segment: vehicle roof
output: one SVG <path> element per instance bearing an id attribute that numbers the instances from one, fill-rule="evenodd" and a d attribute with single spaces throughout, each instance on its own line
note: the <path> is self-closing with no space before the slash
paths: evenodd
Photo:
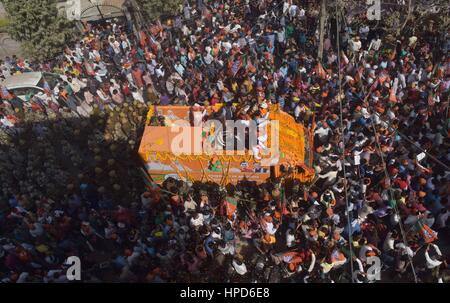
<path id="1" fill-rule="evenodd" d="M 17 75 L 13 75 L 5 79 L 1 82 L 1 85 L 4 86 L 9 89 L 21 87 L 36 86 L 39 82 L 43 76 L 42 72 L 28 72 L 21 74 Z"/>

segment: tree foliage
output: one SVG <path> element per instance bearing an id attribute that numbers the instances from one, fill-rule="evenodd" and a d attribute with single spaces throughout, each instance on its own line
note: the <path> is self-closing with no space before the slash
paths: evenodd
<path id="1" fill-rule="evenodd" d="M 150 21 L 154 21 L 161 17 L 161 16 L 168 15 L 172 16 L 180 13 L 183 4 L 183 0 L 136 0 L 137 5 L 139 5 L 142 13 L 146 19 Z"/>
<path id="2" fill-rule="evenodd" d="M 25 54 L 30 57 L 37 60 L 45 60 L 53 57 L 61 52 L 64 46 L 73 36 L 75 32 L 74 24 L 63 16 L 59 15 L 56 5 L 56 0 L 1 0 L 3 3 L 11 21 L 8 31 L 12 38 L 22 43 Z"/>

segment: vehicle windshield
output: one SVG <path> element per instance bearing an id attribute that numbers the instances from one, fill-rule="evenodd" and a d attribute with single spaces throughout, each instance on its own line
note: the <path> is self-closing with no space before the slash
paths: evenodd
<path id="1" fill-rule="evenodd" d="M 39 82 L 38 86 L 40 87 L 44 87 L 44 79 L 48 83 L 51 89 L 53 89 L 56 85 L 58 83 L 59 77 L 57 74 L 47 73 L 43 73 L 43 77 Z"/>

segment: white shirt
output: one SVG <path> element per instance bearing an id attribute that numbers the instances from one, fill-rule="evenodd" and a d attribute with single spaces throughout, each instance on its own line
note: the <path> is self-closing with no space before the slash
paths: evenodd
<path id="1" fill-rule="evenodd" d="M 186 200 L 184 203 L 184 211 L 186 212 L 190 210 L 195 210 L 197 206 L 197 203 L 195 201 L 191 200 Z"/>
<path id="2" fill-rule="evenodd" d="M 232 46 L 230 42 L 227 41 L 222 43 L 222 44 L 223 49 L 224 47 L 225 53 L 229 54 L 228 53 L 232 48 Z"/>
<path id="3" fill-rule="evenodd" d="M 113 95 L 113 91 L 116 90 L 120 93 L 121 92 L 121 88 L 118 84 L 114 82 L 114 84 L 110 86 L 109 91 L 111 95 Z"/>
<path id="4" fill-rule="evenodd" d="M 216 85 L 219 91 L 222 91 L 224 89 L 224 85 L 222 81 L 223 80 L 218 80 L 217 84 Z"/>
<path id="5" fill-rule="evenodd" d="M 303 8 L 300 8 L 299 13 L 299 17 L 302 18 L 304 17 L 306 12 L 305 11 Z"/>
<path id="6" fill-rule="evenodd" d="M 369 49 L 369 50 L 373 49 L 374 51 L 378 51 L 380 49 L 381 45 L 381 39 L 373 39 L 370 44 Z"/>
<path id="7" fill-rule="evenodd" d="M 367 25 L 365 26 L 360 28 L 359 31 L 361 35 L 361 36 L 366 37 L 370 30 L 368 26 Z"/>
<path id="8" fill-rule="evenodd" d="M 392 237 L 392 232 L 389 232 L 386 237 L 383 244 L 383 250 L 386 252 L 392 250 L 394 250 L 394 244 L 395 240 Z"/>
<path id="9" fill-rule="evenodd" d="M 295 238 L 295 236 L 290 234 L 289 233 L 290 230 L 289 229 L 286 233 L 286 239 L 287 247 L 291 247 L 294 246 Z"/>
<path id="10" fill-rule="evenodd" d="M 179 76 L 183 76 L 184 72 L 184 67 L 180 64 L 178 64 L 174 66 L 175 70 L 181 75 Z"/>
<path id="11" fill-rule="evenodd" d="M 4 118 L 0 119 L 0 123 L 1 123 L 6 126 L 9 127 L 14 127 L 14 124 L 9 121 L 5 116 Z"/>
<path id="12" fill-rule="evenodd" d="M 316 134 L 321 138 L 327 136 L 331 130 L 330 128 L 323 128 L 322 126 L 320 127 L 315 130 L 315 134 Z"/>
<path id="13" fill-rule="evenodd" d="M 302 112 L 302 107 L 301 109 L 300 105 L 297 105 L 294 110 L 294 116 L 298 118 L 299 117 L 301 112 Z"/>
<path id="14" fill-rule="evenodd" d="M 210 53 L 209 53 L 205 56 L 204 57 L 204 62 L 208 65 L 212 63 L 213 59 L 214 59 Z"/>
<path id="15" fill-rule="evenodd" d="M 120 54 L 121 53 L 120 44 L 117 40 L 112 43 L 110 41 L 110 44 L 116 54 Z"/>
<path id="16" fill-rule="evenodd" d="M 311 256 L 311 263 L 308 269 L 308 272 L 312 272 L 312 271 L 314 268 L 316 261 L 316 257 L 314 253 L 312 253 Z"/>
<path id="17" fill-rule="evenodd" d="M 157 78 L 164 77 L 165 72 L 164 71 L 162 67 L 161 68 L 157 68 L 155 69 L 156 75 L 159 77 Z"/>
<path id="18" fill-rule="evenodd" d="M 200 213 L 198 216 L 198 217 L 196 220 L 193 216 L 192 219 L 191 217 L 190 224 L 195 227 L 202 226 L 204 222 L 204 219 L 203 214 Z"/>
<path id="19" fill-rule="evenodd" d="M 189 35 L 190 32 L 189 28 L 185 25 L 183 25 L 182 30 L 184 36 L 185 36 Z"/>
<path id="20" fill-rule="evenodd" d="M 205 117 L 207 113 L 205 109 L 203 112 L 198 111 L 194 111 L 193 114 L 193 123 L 195 127 L 199 127 L 202 126 L 202 122 L 204 117 Z"/>
<path id="21" fill-rule="evenodd" d="M 443 262 L 430 257 L 428 250 L 427 252 L 426 250 L 425 255 L 427 266 L 428 269 L 432 269 L 441 265 L 442 263 Z M 442 256 L 442 254 L 438 246 L 434 244 L 429 245 L 432 246 L 435 250 L 437 254 L 437 255 Z"/>
<path id="22" fill-rule="evenodd" d="M 231 242 L 227 242 L 224 248 L 219 247 L 219 250 L 225 255 L 234 255 L 235 251 L 235 249 L 233 245 L 232 246 Z"/>
<path id="23" fill-rule="evenodd" d="M 290 6 L 289 10 L 289 14 L 291 17 L 295 17 L 297 15 L 298 7 L 298 6 L 294 4 Z"/>
<path id="24" fill-rule="evenodd" d="M 285 14 L 288 12 L 289 8 L 289 2 L 287 1 L 285 1 L 283 5 L 283 14 L 287 15 Z"/>
<path id="25" fill-rule="evenodd" d="M 274 226 L 272 222 L 267 222 L 264 227 L 265 231 L 270 234 L 273 235 L 275 234 L 277 230 Z"/>
<path id="26" fill-rule="evenodd" d="M 349 43 L 350 47 L 353 52 L 358 52 L 361 48 L 362 46 L 361 41 L 359 41 L 351 40 Z"/>
<path id="27" fill-rule="evenodd" d="M 275 32 L 277 33 L 277 38 L 278 42 L 283 43 L 285 40 L 285 32 L 284 28 L 280 31 Z"/>
<path id="28" fill-rule="evenodd" d="M 235 260 L 233 260 L 232 265 L 234 269 L 235 269 L 238 274 L 243 275 L 247 273 L 247 269 L 245 263 L 243 263 L 240 265 L 237 264 Z"/>
<path id="29" fill-rule="evenodd" d="M 366 262 L 367 258 L 366 255 L 368 251 L 372 251 L 373 249 L 372 247 L 368 245 L 365 245 L 361 247 L 359 254 L 359 258 L 362 262 Z"/>
<path id="30" fill-rule="evenodd" d="M 407 246 L 403 243 L 399 243 L 395 245 L 396 248 L 401 250 L 401 254 L 403 255 L 407 255 L 412 258 L 415 254 L 409 246 Z"/>
<path id="31" fill-rule="evenodd" d="M 145 102 L 142 95 L 139 91 L 135 91 L 137 92 L 132 92 L 132 95 L 133 99 L 142 103 L 146 103 Z"/>
<path id="32" fill-rule="evenodd" d="M 105 102 L 109 101 L 110 97 L 106 94 L 102 91 L 104 90 L 99 89 L 97 90 L 97 94 L 101 99 L 101 100 Z"/>
<path id="33" fill-rule="evenodd" d="M 122 47 L 125 51 L 125 49 L 129 49 L 130 48 L 130 44 L 128 40 L 123 40 L 121 44 L 122 44 Z"/>

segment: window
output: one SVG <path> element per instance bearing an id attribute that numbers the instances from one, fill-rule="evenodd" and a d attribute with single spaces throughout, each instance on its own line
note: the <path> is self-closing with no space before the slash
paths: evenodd
<path id="1" fill-rule="evenodd" d="M 19 96 L 25 96 L 31 94 L 29 95 L 33 96 L 44 91 L 40 89 L 33 87 L 22 87 L 20 88 L 16 88 L 11 90 L 14 95 Z"/>
<path id="2" fill-rule="evenodd" d="M 55 88 L 60 79 L 60 76 L 56 74 L 48 73 L 43 73 L 43 77 L 39 83 L 38 86 L 43 88 L 44 86 L 44 79 L 45 79 L 49 85 L 51 90 L 52 89 Z"/>

